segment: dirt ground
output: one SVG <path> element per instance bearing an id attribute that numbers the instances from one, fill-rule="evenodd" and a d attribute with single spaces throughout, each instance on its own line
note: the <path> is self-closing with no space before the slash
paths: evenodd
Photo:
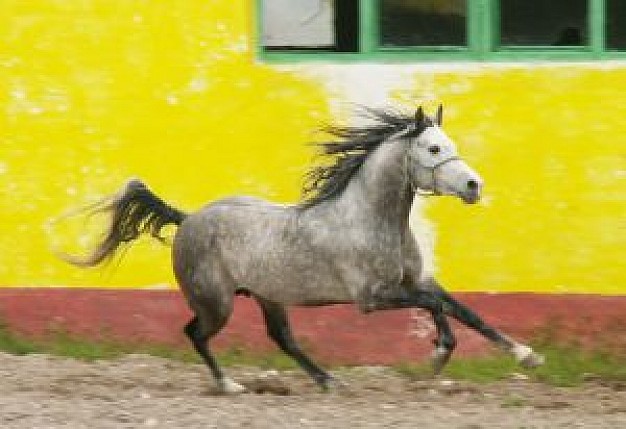
<path id="1" fill-rule="evenodd" d="M 253 390 L 272 390 L 264 393 L 249 393 L 233 397 L 215 395 L 203 366 L 141 355 L 129 355 L 119 359 L 91 363 L 43 355 L 17 356 L 0 353 L 0 428 L 6 428 L 349 428 L 604 428 L 626 428 L 626 388 L 624 384 L 593 381 L 577 388 L 556 388 L 514 377 L 506 381 L 484 385 L 448 380 L 410 380 L 387 368 L 365 367 L 342 370 L 337 374 L 349 385 L 331 393 L 321 393 L 300 371 L 268 372 L 254 368 L 229 368 L 230 375 Z"/>

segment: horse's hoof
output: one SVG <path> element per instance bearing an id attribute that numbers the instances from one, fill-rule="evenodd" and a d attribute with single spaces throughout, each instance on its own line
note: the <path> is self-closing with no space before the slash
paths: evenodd
<path id="1" fill-rule="evenodd" d="M 520 344 L 519 344 L 514 347 L 513 352 L 518 362 L 522 367 L 527 368 L 534 368 L 543 365 L 545 362 L 545 358 L 541 355 L 534 352 L 530 347 Z"/>
<path id="2" fill-rule="evenodd" d="M 545 357 L 542 355 L 532 352 L 518 362 L 524 368 L 530 369 L 535 368 L 541 366 L 545 363 Z"/>
<path id="3" fill-rule="evenodd" d="M 349 390 L 349 385 L 343 381 L 337 378 L 333 377 L 329 377 L 325 379 L 319 384 L 324 393 L 338 392 L 345 392 Z"/>
<path id="4" fill-rule="evenodd" d="M 445 366 L 448 362 L 452 354 L 452 350 L 447 348 L 438 346 L 433 350 L 432 357 L 433 372 L 435 376 L 439 375 L 442 371 Z"/>
<path id="5" fill-rule="evenodd" d="M 218 388 L 222 394 L 233 395 L 241 394 L 247 392 L 246 387 L 237 383 L 231 379 L 226 377 L 218 381 Z"/>

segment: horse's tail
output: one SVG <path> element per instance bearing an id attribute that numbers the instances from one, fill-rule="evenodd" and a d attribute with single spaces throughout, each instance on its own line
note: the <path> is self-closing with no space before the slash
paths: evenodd
<path id="1" fill-rule="evenodd" d="M 130 180 L 120 192 L 92 207 L 93 212 L 109 212 L 111 216 L 109 227 L 104 238 L 88 256 L 83 258 L 69 255 L 60 255 L 64 260 L 75 265 L 83 267 L 93 267 L 113 256 L 120 245 L 136 240 L 142 233 L 148 233 L 159 240 L 164 241 L 160 233 L 162 228 L 169 224 L 180 225 L 187 215 L 181 211 L 169 205 L 153 193 L 140 180 Z"/>

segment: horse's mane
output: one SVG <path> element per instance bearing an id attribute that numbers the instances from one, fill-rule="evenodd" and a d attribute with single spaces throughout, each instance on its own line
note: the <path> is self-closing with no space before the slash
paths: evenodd
<path id="1" fill-rule="evenodd" d="M 374 109 L 362 107 L 360 112 L 362 117 L 369 119 L 372 123 L 366 126 L 328 126 L 323 130 L 337 139 L 328 142 L 316 143 L 321 155 L 333 157 L 332 162 L 315 166 L 305 175 L 305 182 L 303 188 L 303 198 L 300 205 L 306 208 L 334 198 L 341 194 L 354 175 L 370 154 L 383 142 L 396 133 L 413 124 L 416 128 L 405 137 L 418 136 L 425 128 L 433 125 L 433 120 L 424 114 L 421 121 L 416 121 L 416 115 L 389 109 Z"/>

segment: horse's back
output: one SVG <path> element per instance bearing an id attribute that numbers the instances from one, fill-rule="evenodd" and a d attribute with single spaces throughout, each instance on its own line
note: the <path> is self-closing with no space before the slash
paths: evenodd
<path id="1" fill-rule="evenodd" d="M 244 239 L 252 234 L 258 234 L 264 230 L 267 232 L 267 227 L 275 228 L 285 224 L 289 217 L 290 207 L 272 203 L 262 199 L 251 197 L 229 197 L 209 203 L 196 212 L 189 215 L 182 223 L 177 231 L 174 246 L 186 246 L 192 244 L 197 247 L 196 251 L 201 250 L 209 246 L 216 246 L 218 240 L 233 240 Z"/>

